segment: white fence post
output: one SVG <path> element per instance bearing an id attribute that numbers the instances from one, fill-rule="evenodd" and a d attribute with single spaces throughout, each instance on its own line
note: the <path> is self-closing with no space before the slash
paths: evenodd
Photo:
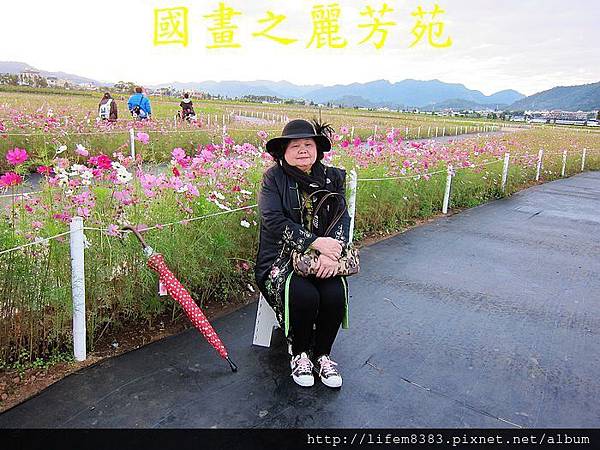
<path id="1" fill-rule="evenodd" d="M 565 150 L 563 151 L 562 166 L 561 173 L 561 177 L 563 177 L 565 176 L 565 172 L 567 159 L 567 151 Z"/>
<path id="2" fill-rule="evenodd" d="M 586 148 L 584 148 L 582 154 L 582 160 L 581 167 L 581 171 L 584 171 L 586 155 Z"/>
<path id="3" fill-rule="evenodd" d="M 540 150 L 538 154 L 538 158 L 536 175 L 535 181 L 539 181 L 541 169 L 542 168 L 543 150 Z"/>
<path id="4" fill-rule="evenodd" d="M 428 129 L 427 136 L 429 139 L 431 132 L 431 128 L 429 125 Z"/>
<path id="5" fill-rule="evenodd" d="M 438 127 L 435 127 L 435 136 L 437 139 L 438 135 Z"/>
<path id="6" fill-rule="evenodd" d="M 354 138 L 354 126 L 352 126 L 351 129 L 351 139 L 353 142 Z"/>
<path id="7" fill-rule="evenodd" d="M 446 127 L 443 127 L 442 134 L 442 136 L 445 136 L 445 133 Z"/>
<path id="8" fill-rule="evenodd" d="M 356 202 L 357 192 L 357 185 L 358 181 L 356 172 L 353 168 L 350 172 L 349 189 L 350 193 L 350 197 L 348 203 L 348 210 L 351 220 L 350 224 L 349 241 L 353 242 L 354 227 L 355 221 Z"/>
<path id="9" fill-rule="evenodd" d="M 501 188 L 504 193 L 506 190 L 506 185 L 507 181 L 509 164 L 510 154 L 508 151 L 507 153 L 505 153 L 503 169 L 502 177 L 502 181 Z"/>
<path id="10" fill-rule="evenodd" d="M 374 129 L 374 136 L 373 134 L 374 138 L 377 134 L 377 128 L 378 130 L 377 124 L 375 124 Z"/>
<path id="11" fill-rule="evenodd" d="M 85 291 L 84 242 L 83 219 L 80 217 L 73 217 L 70 224 L 70 245 L 72 276 L 73 323 L 73 336 L 74 356 L 77 361 L 84 361 L 86 358 L 86 324 Z"/>
<path id="12" fill-rule="evenodd" d="M 135 133 L 133 128 L 130 128 L 130 153 L 133 160 L 135 161 L 136 154 L 135 153 Z"/>
<path id="13" fill-rule="evenodd" d="M 417 132 L 417 139 L 420 139 L 421 131 L 421 126 L 419 126 Z"/>
<path id="14" fill-rule="evenodd" d="M 452 177 L 452 165 L 448 165 L 447 170 L 447 177 L 444 197 L 442 210 L 443 214 L 447 214 L 448 210 L 450 194 L 451 189 Z"/>

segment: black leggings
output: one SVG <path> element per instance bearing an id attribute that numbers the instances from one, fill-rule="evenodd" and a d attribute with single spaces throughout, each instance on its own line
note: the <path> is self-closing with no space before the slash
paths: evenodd
<path id="1" fill-rule="evenodd" d="M 316 324 L 314 356 L 318 357 L 325 354 L 329 355 L 343 318 L 345 309 L 345 289 L 340 276 L 321 279 L 314 276 L 308 277 L 303 277 L 293 274 L 290 281 L 289 294 L 289 321 L 292 334 L 292 349 L 294 356 L 304 352 L 309 352 L 313 337 L 313 324 Z"/>

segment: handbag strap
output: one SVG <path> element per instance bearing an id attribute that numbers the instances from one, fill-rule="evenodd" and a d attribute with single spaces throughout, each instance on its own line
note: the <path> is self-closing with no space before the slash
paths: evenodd
<path id="1" fill-rule="evenodd" d="M 336 216 L 329 226 L 325 232 L 327 236 L 330 232 L 337 224 L 341 218 L 347 210 L 347 205 L 345 197 L 342 194 L 322 189 L 323 190 L 318 190 L 309 195 L 301 207 L 300 214 L 303 218 L 304 210 L 308 202 L 311 201 L 312 197 L 317 194 L 322 192 L 326 192 L 315 208 L 313 212 L 313 216 L 316 215 L 327 199 L 334 196 L 342 200 L 344 206 Z"/>

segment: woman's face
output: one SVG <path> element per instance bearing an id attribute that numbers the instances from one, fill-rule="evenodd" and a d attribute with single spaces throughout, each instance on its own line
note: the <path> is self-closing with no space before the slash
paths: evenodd
<path id="1" fill-rule="evenodd" d="M 284 156 L 285 159 L 290 166 L 294 166 L 308 173 L 315 162 L 317 158 L 317 148 L 315 140 L 311 138 L 302 138 L 300 139 L 292 139 L 288 144 L 285 151 Z"/>

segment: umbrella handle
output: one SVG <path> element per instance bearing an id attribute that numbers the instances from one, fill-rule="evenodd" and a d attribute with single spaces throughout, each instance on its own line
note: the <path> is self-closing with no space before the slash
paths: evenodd
<path id="1" fill-rule="evenodd" d="M 154 252 L 152 248 L 148 246 L 144 239 L 138 231 L 134 228 L 131 226 L 127 225 L 122 227 L 122 230 L 126 230 L 130 231 L 134 234 L 141 244 L 143 248 L 144 252 L 147 256 L 151 256 Z"/>
<path id="2" fill-rule="evenodd" d="M 228 355 L 225 359 L 226 359 L 229 364 L 231 368 L 232 372 L 237 372 L 238 368 L 237 367 L 229 357 Z"/>

